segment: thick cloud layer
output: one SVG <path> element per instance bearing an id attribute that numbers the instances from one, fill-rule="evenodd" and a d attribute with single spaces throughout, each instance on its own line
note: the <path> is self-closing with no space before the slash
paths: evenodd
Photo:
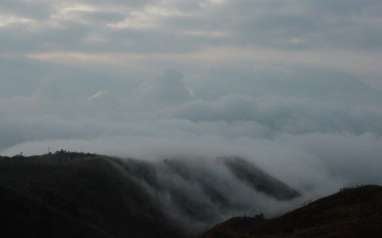
<path id="1" fill-rule="evenodd" d="M 225 0 L 101 1 L 42 0 L 30 1 L 0 1 L 0 153 L 13 155 L 22 152 L 28 154 L 43 153 L 63 148 L 154 160 L 168 156 L 201 158 L 234 155 L 248 158 L 297 189 L 310 194 L 324 194 L 344 185 L 366 183 L 381 183 L 382 114 L 381 51 L 382 41 L 380 12 L 382 5 L 378 0 L 353 1 L 343 0 L 328 1 L 260 0 Z"/>

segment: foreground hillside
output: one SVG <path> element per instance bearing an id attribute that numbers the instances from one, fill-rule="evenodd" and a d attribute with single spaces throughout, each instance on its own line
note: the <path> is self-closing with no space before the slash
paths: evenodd
<path id="1" fill-rule="evenodd" d="M 78 219 L 65 212 L 56 209 L 38 200 L 30 198 L 8 189 L 0 188 L 0 195 L 1 201 L 0 205 L 1 217 L 1 225 L 0 223 L 2 237 L 28 237 L 32 238 L 49 237 L 63 238 L 72 237 L 82 237 L 105 238 L 112 237 L 100 228 L 85 220 Z"/>
<path id="2" fill-rule="evenodd" d="M 193 163 L 192 160 L 171 158 L 158 161 L 148 161 L 129 159 L 120 159 L 92 154 L 61 152 L 51 154 L 28 157 L 21 156 L 9 157 L 0 157 L 0 217 L 6 222 L 0 223 L 0 230 L 11 233 L 10 237 L 112 237 L 116 238 L 123 237 L 137 238 L 144 237 L 182 237 L 195 236 L 208 226 L 232 216 L 231 214 L 242 214 L 250 209 L 249 205 L 256 207 L 261 206 L 261 199 L 271 200 L 275 202 L 285 202 L 300 196 L 299 192 L 244 159 L 233 157 L 218 158 L 207 165 L 200 166 L 201 163 Z M 249 196 L 242 196 L 243 191 Z"/>
<path id="3" fill-rule="evenodd" d="M 136 183 L 129 179 L 115 167 L 111 159 L 99 155 L 58 152 L 54 154 L 41 156 L 4 158 L 0 159 L 0 202 L 1 218 L 7 222 L 0 224 L 2 230 L 6 229 L 12 231 L 12 237 L 58 237 L 127 237 L 166 237 L 178 237 L 179 233 L 169 221 L 165 219 L 163 213 L 155 202 L 150 199 L 146 191 Z"/>
<path id="4" fill-rule="evenodd" d="M 319 200 L 301 208 L 286 214 L 278 218 L 267 220 L 260 216 L 253 218 L 233 218 L 223 223 L 216 226 L 206 233 L 204 237 L 209 238 L 275 238 L 287 237 L 292 238 L 300 238 L 304 237 L 315 238 L 345 238 L 382 237 L 382 187 L 376 186 L 366 186 L 358 188 L 346 189 L 334 195 Z"/>
<path id="5" fill-rule="evenodd" d="M 236 157 L 217 158 L 209 162 L 202 160 L 196 163 L 191 159 L 170 158 L 156 161 L 149 161 L 130 159 L 122 159 L 92 154 L 60 152 L 52 154 L 28 157 L 21 156 L 9 157 L 0 157 L 0 226 L 1 234 L 10 237 L 50 237 L 133 238 L 156 237 L 160 238 L 195 237 L 210 226 L 235 215 L 246 214 L 252 208 L 266 209 L 262 201 L 266 201 L 268 207 L 292 201 L 301 196 L 298 191 L 244 159 Z M 204 238 L 310 237 L 322 238 L 331 237 L 382 237 L 382 186 L 365 186 L 352 189 L 346 189 L 332 196 L 324 198 L 277 218 L 267 220 L 262 216 L 238 218 L 233 218 L 213 228 L 204 234 Z"/>

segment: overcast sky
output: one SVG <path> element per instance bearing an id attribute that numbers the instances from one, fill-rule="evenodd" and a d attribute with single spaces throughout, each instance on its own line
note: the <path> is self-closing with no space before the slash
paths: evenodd
<path id="1" fill-rule="evenodd" d="M 205 155 L 238 154 L 254 160 L 300 187 L 319 183 L 323 178 L 336 184 L 373 182 L 382 184 L 382 106 L 382 0 L 67 0 L 0 0 L 0 150 L 1 154 L 41 153 L 60 148 L 111 154 L 147 157 L 161 154 L 197 153 Z M 300 176 L 305 176 L 306 184 L 301 184 Z"/>

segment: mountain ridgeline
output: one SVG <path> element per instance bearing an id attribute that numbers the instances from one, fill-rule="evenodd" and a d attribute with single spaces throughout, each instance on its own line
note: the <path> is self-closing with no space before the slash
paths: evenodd
<path id="1" fill-rule="evenodd" d="M 251 210 L 259 211 L 265 209 L 264 199 L 276 202 L 285 202 L 299 197 L 301 193 L 247 161 L 238 157 L 222 157 L 211 160 L 172 158 L 152 161 L 131 159 L 122 159 L 92 154 L 61 152 L 51 154 L 27 157 L 22 156 L 8 157 L 0 157 L 0 189 L 2 218 L 8 222 L 3 223 L 4 230 L 18 237 L 155 237 L 189 237 L 196 236 L 208 227 L 235 215 L 242 215 Z"/>
<path id="2" fill-rule="evenodd" d="M 232 218 L 223 223 L 217 225 L 204 234 L 203 238 L 303 238 L 307 237 L 312 238 L 377 238 L 382 237 L 382 186 L 369 185 L 352 188 L 344 189 L 336 194 L 320 199 L 277 218 L 267 219 L 261 216 L 253 217 L 240 217 Z"/>

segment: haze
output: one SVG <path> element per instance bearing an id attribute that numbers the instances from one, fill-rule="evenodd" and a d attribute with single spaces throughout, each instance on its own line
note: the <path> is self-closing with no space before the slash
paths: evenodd
<path id="1" fill-rule="evenodd" d="M 253 160 L 259 165 L 300 190 L 327 191 L 351 184 L 382 183 L 382 90 L 382 2 L 378 0 L 192 0 L 75 0 L 0 0 L 0 153 L 6 155 L 23 154 L 37 154 L 63 149 L 149 159 L 171 156 L 205 158 L 227 155 L 241 156 Z"/>

